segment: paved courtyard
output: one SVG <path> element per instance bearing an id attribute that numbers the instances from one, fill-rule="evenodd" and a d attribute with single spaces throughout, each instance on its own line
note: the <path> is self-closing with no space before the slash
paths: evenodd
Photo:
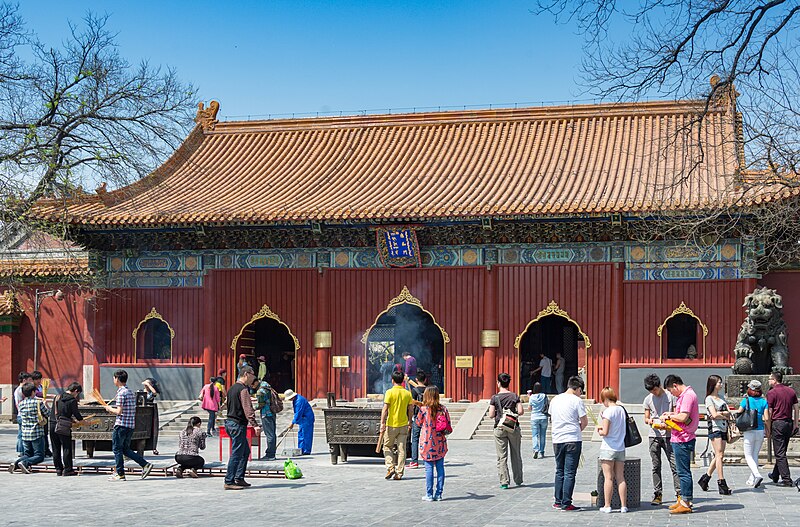
<path id="1" fill-rule="evenodd" d="M 774 526 L 796 525 L 800 516 L 800 493 L 795 489 L 777 488 L 770 483 L 760 490 L 743 489 L 748 472 L 744 466 L 729 467 L 727 480 L 734 490 L 733 496 L 719 497 L 712 481 L 713 492 L 704 493 L 696 488 L 696 513 L 680 517 L 670 517 L 665 507 L 650 507 L 651 486 L 649 458 L 643 445 L 629 450 L 629 456 L 643 456 L 643 507 L 626 514 L 603 514 L 592 508 L 572 513 L 551 510 L 553 459 L 534 460 L 526 449 L 524 486 L 501 491 L 496 473 L 493 442 L 483 441 L 451 441 L 446 466 L 445 500 L 434 504 L 420 501 L 424 493 L 424 470 L 408 470 L 403 481 L 384 481 L 381 460 L 353 457 L 349 463 L 332 466 L 323 438 L 316 437 L 314 455 L 298 460 L 306 477 L 297 481 L 251 478 L 252 488 L 244 491 L 222 491 L 223 478 L 211 477 L 196 480 L 155 477 L 142 481 L 136 476 L 123 483 L 108 483 L 104 474 L 61 479 L 52 474 L 12 475 L 0 472 L 0 500 L 5 506 L 0 525 L 29 525 L 31 521 L 81 526 L 117 524 L 134 525 L 249 525 L 260 523 L 295 525 L 395 525 L 424 522 L 428 525 L 507 526 L 542 524 L 557 526 L 594 525 L 767 525 Z M 579 469 L 576 496 L 577 505 L 588 506 L 595 479 L 596 456 L 600 443 L 584 443 L 586 463 Z M 4 424 L 0 429 L 0 461 L 7 462 L 13 455 L 15 428 Z M 160 440 L 162 455 L 157 458 L 165 466 L 177 438 L 166 436 Z M 216 439 L 207 448 L 206 460 L 215 460 L 218 450 Z M 110 459 L 110 453 L 99 453 L 100 459 Z M 695 481 L 702 470 L 695 469 Z"/>

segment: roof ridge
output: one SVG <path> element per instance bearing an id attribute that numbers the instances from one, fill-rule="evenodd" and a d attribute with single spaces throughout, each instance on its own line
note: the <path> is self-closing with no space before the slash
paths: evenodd
<path id="1" fill-rule="evenodd" d="M 705 99 L 687 99 L 671 101 L 615 102 L 550 106 L 537 106 L 510 108 L 495 108 L 475 110 L 456 110 L 410 113 L 398 113 L 339 116 L 328 116 L 259 120 L 219 121 L 213 131 L 206 131 L 207 134 L 218 134 L 250 132 L 282 131 L 295 128 L 329 128 L 355 126 L 361 127 L 374 126 L 432 125 L 460 122 L 510 121 L 534 119 L 565 119 L 594 118 L 612 116 L 674 114 L 697 113 L 697 112 L 726 113 L 729 109 L 728 105 L 720 104 L 709 105 Z"/>

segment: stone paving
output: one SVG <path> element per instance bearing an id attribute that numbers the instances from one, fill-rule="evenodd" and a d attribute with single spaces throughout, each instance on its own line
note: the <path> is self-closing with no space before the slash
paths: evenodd
<path id="1" fill-rule="evenodd" d="M 370 458 L 352 458 L 348 464 L 331 465 L 324 438 L 316 437 L 314 455 L 297 461 L 306 475 L 302 480 L 250 479 L 254 487 L 240 492 L 222 491 L 223 478 L 183 479 L 152 477 L 143 481 L 134 477 L 123 483 L 109 483 L 103 474 L 61 479 L 52 474 L 0 474 L 0 503 L 6 504 L 0 525 L 29 525 L 32 519 L 77 526 L 118 524 L 135 525 L 251 525 L 255 523 L 299 525 L 394 525 L 423 522 L 428 525 L 511 526 L 542 524 L 562 526 L 581 524 L 625 526 L 740 525 L 795 526 L 800 518 L 800 493 L 794 488 L 778 488 L 769 483 L 759 490 L 743 488 L 748 472 L 744 466 L 727 467 L 727 480 L 735 492 L 730 496 L 719 496 L 712 481 L 712 492 L 704 493 L 695 487 L 696 513 L 680 517 L 670 516 L 665 507 L 650 507 L 651 490 L 650 465 L 644 445 L 629 449 L 628 456 L 642 456 L 642 507 L 624 515 L 616 511 L 608 516 L 592 508 L 570 513 L 552 510 L 553 457 L 535 461 L 525 448 L 525 484 L 521 487 L 501 491 L 496 473 L 494 444 L 487 441 L 451 440 L 446 465 L 445 501 L 434 503 L 421 502 L 424 491 L 424 470 L 408 470 L 403 481 L 385 481 L 381 460 Z M 584 443 L 585 462 L 579 470 L 576 497 L 577 505 L 589 506 L 590 492 L 595 489 L 597 443 Z M 13 456 L 16 427 L 4 425 L 0 427 L 0 460 L 5 462 Z M 163 454 L 174 450 L 174 438 L 166 437 L 159 446 Z M 218 449 L 216 439 L 207 448 L 206 460 L 216 460 Z M 158 459 L 165 464 L 171 457 L 162 454 Z M 99 453 L 100 459 L 111 458 L 109 453 Z M 695 469 L 695 481 L 703 469 Z"/>

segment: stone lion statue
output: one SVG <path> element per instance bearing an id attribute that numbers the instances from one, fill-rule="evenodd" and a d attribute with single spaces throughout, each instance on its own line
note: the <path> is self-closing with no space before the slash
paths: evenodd
<path id="1" fill-rule="evenodd" d="M 792 374 L 792 368 L 788 366 L 788 352 L 786 324 L 783 319 L 783 311 L 782 298 L 775 290 L 764 287 L 756 289 L 745 297 L 744 306 L 747 316 L 741 327 L 734 350 L 736 360 L 732 369 L 734 374 L 768 374 L 775 370 L 785 374 Z"/>

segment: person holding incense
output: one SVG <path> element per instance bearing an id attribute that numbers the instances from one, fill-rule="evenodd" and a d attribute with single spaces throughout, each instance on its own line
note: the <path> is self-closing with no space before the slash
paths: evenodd
<path id="1" fill-rule="evenodd" d="M 50 437 L 53 450 L 53 460 L 58 476 L 78 476 L 73 467 L 73 444 L 71 436 L 73 423 L 84 420 L 78 408 L 78 398 L 83 388 L 78 382 L 74 382 L 69 385 L 64 393 L 57 396 L 54 401 L 50 423 Z"/>
<path id="2" fill-rule="evenodd" d="M 134 393 L 127 387 L 128 373 L 124 370 L 116 370 L 114 374 L 114 383 L 118 390 L 115 398 L 116 406 L 111 408 L 101 397 L 99 401 L 106 410 L 117 416 L 112 435 L 112 450 L 114 454 L 116 466 L 116 473 L 107 479 L 114 482 L 125 481 L 124 457 L 127 457 L 142 467 L 142 479 L 146 478 L 150 473 L 153 467 L 147 460 L 131 449 L 131 440 L 135 426 L 136 400 Z"/>

